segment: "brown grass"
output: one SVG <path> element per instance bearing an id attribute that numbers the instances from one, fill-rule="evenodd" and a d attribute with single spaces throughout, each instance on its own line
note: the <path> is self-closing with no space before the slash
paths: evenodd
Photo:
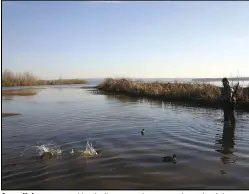
<path id="1" fill-rule="evenodd" d="M 83 84 L 87 83 L 87 81 L 82 79 L 66 79 L 48 80 L 42 80 L 32 74 L 28 72 L 22 73 L 13 73 L 12 71 L 8 70 L 4 70 L 2 74 L 2 86 L 6 87 L 15 86 L 28 86 L 47 85 L 59 85 L 78 84 Z"/>
<path id="2" fill-rule="evenodd" d="M 12 116 L 21 115 L 18 113 L 2 113 L 1 116 L 3 117 L 7 117 Z"/>
<path id="3" fill-rule="evenodd" d="M 38 80 L 38 85 L 63 85 L 78 84 L 86 84 L 87 82 L 86 80 L 80 79 L 58 79 L 56 80 Z"/>
<path id="4" fill-rule="evenodd" d="M 156 98 L 166 100 L 176 100 L 181 101 L 198 102 L 201 106 L 201 104 L 209 106 L 217 106 L 217 100 L 221 92 L 219 87 L 209 84 L 202 84 L 180 83 L 158 83 L 160 82 L 147 83 L 134 81 L 127 79 L 113 79 L 109 78 L 109 79 L 104 80 L 101 84 L 96 87 L 99 89 L 108 92 L 112 92 L 126 94 L 134 96 L 147 97 Z M 245 106 L 245 108 L 249 109 L 248 88 L 239 88 L 238 93 L 237 102 L 238 106 Z"/>
<path id="5" fill-rule="evenodd" d="M 42 89 L 30 88 L 24 88 L 26 89 L 22 89 L 8 90 L 2 90 L 2 96 L 31 96 L 37 94 L 38 91 Z"/>

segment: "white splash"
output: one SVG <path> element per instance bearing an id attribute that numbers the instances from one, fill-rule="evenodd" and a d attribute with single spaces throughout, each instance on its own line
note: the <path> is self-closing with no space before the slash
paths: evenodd
<path id="1" fill-rule="evenodd" d="M 90 139 L 88 139 L 86 145 L 86 149 L 83 151 L 82 152 L 83 155 L 88 156 L 93 156 L 98 155 L 98 154 L 92 145 L 92 142 L 91 144 Z"/>
<path id="2" fill-rule="evenodd" d="M 53 157 L 54 156 L 58 156 L 57 157 L 62 154 L 62 151 L 59 146 L 57 146 L 53 144 L 41 144 L 43 145 L 34 146 L 30 146 L 24 149 L 24 150 L 21 154 L 20 156 L 23 156 L 25 152 L 29 150 L 31 148 L 36 148 L 36 153 L 37 151 L 40 156 L 44 154 L 45 153 L 51 153 Z"/>
<path id="3" fill-rule="evenodd" d="M 36 146 L 37 150 L 39 154 L 39 155 L 43 155 L 44 153 L 48 153 L 48 152 L 52 154 L 53 155 L 57 156 L 61 155 L 62 151 L 59 146 L 58 146 L 51 144 L 43 144 L 39 146 Z"/>

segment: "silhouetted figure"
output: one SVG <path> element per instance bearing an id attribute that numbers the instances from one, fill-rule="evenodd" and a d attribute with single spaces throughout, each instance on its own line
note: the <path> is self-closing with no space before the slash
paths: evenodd
<path id="1" fill-rule="evenodd" d="M 235 112 L 234 114 L 235 110 L 236 100 L 235 94 L 232 87 L 229 84 L 229 82 L 227 78 L 224 78 L 222 79 L 223 87 L 221 91 L 221 95 L 220 99 L 222 104 L 222 108 L 224 112 L 224 122 L 229 122 L 230 120 L 232 124 L 235 124 Z"/>

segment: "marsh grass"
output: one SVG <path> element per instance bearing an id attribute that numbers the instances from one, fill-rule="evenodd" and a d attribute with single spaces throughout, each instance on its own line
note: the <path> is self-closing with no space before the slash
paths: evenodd
<path id="1" fill-rule="evenodd" d="M 204 83 L 200 84 L 196 83 L 177 83 L 179 82 L 171 83 L 163 83 L 155 82 L 151 83 L 139 82 L 128 79 L 115 79 L 107 78 L 103 82 L 96 87 L 99 89 L 108 92 L 112 92 L 126 94 L 134 96 L 156 98 L 166 100 L 173 100 L 182 101 L 197 102 L 201 105 L 213 106 L 217 106 L 217 100 L 219 97 L 221 92 L 221 88 L 213 85 Z M 247 110 L 249 103 L 248 94 L 248 88 L 243 88 L 239 87 L 237 94 L 237 102 L 239 106 L 246 105 Z"/>
<path id="2" fill-rule="evenodd" d="M 86 84 L 87 82 L 86 80 L 80 79 L 58 79 L 56 80 L 38 80 L 38 85 L 64 85 L 79 84 Z"/>
<path id="3" fill-rule="evenodd" d="M 2 113 L 1 116 L 3 117 L 16 116 L 21 114 L 18 113 Z"/>
<path id="4" fill-rule="evenodd" d="M 2 90 L 2 96 L 8 97 L 9 96 L 30 96 L 35 95 L 42 89 L 38 88 L 40 89 L 34 88 L 24 88 L 26 89 L 22 89 L 6 90 Z"/>
<path id="5" fill-rule="evenodd" d="M 15 73 L 9 70 L 4 70 L 2 73 L 2 86 L 6 87 L 15 86 L 28 86 L 47 85 L 60 85 L 79 84 L 83 84 L 87 83 L 87 81 L 82 79 L 66 79 L 48 80 L 42 80 L 32 74 L 28 72 L 22 73 Z"/>

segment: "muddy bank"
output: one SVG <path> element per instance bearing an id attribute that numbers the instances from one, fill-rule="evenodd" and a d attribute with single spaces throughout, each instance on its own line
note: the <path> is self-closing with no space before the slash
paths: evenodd
<path id="1" fill-rule="evenodd" d="M 82 86 L 84 87 L 79 87 L 82 89 L 97 89 L 97 86 Z"/>
<path id="2" fill-rule="evenodd" d="M 23 89 L 19 89 L 7 90 L 2 90 L 2 96 L 30 96 L 35 95 L 44 88 L 27 88 Z"/>
<path id="3" fill-rule="evenodd" d="M 7 117 L 20 115 L 22 114 L 16 113 L 2 113 L 1 116 L 3 117 Z"/>

